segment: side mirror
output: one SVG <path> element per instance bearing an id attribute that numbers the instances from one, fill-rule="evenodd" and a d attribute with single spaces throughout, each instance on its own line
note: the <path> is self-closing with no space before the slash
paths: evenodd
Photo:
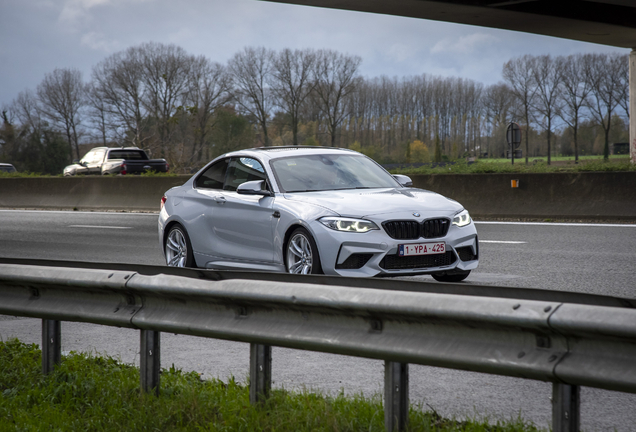
<path id="1" fill-rule="evenodd" d="M 265 189 L 263 189 L 265 185 L 265 180 L 257 180 L 255 181 L 251 181 L 245 182 L 239 185 L 237 189 L 237 194 L 251 195 L 272 196 L 271 192 Z"/>
<path id="2" fill-rule="evenodd" d="M 392 176 L 404 187 L 412 187 L 413 185 L 411 178 L 407 176 L 397 174 Z"/>

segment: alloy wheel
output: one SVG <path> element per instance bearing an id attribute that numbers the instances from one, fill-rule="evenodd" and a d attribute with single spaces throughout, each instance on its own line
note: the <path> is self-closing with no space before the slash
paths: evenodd
<path id="1" fill-rule="evenodd" d="M 165 255 L 167 265 L 177 267 L 185 267 L 187 262 L 188 252 L 187 243 L 183 232 L 177 228 L 173 228 L 169 233 L 166 240 Z"/>
<path id="2" fill-rule="evenodd" d="M 309 240 L 303 233 L 296 233 L 289 241 L 287 253 L 287 268 L 289 273 L 298 274 L 312 274 L 313 251 Z"/>

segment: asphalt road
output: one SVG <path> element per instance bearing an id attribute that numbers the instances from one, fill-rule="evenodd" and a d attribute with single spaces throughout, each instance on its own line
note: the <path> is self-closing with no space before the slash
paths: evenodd
<path id="1" fill-rule="evenodd" d="M 480 266 L 466 281 L 471 283 L 583 292 L 635 298 L 636 290 L 633 274 L 636 255 L 636 225 L 624 226 L 597 224 L 548 224 L 483 222 L 477 224 L 480 240 Z M 164 265 L 157 237 L 156 214 L 0 211 L 0 257 L 55 259 Z M 551 409 L 550 404 L 551 384 L 534 381 L 411 365 L 410 388 L 411 403 L 432 407 L 445 416 L 487 417 L 492 420 L 522 417 L 546 428 L 550 425 Z M 366 395 L 382 394 L 383 365 L 380 361 L 278 348 L 273 349 L 273 381 L 275 387 L 304 388 L 334 393 L 341 391 L 350 394 L 362 392 Z M 250 349 L 247 344 L 162 334 L 162 364 L 200 372 L 206 377 L 247 379 Z M 636 395 L 582 388 L 582 430 L 597 431 L 636 431 Z M 117 357 L 126 362 L 138 362 L 138 334 L 131 330 L 110 328 L 80 323 L 63 323 L 63 351 L 93 351 Z M 25 342 L 40 344 L 40 320 L 0 317 L 0 338 L 18 337 Z M 431 279 L 428 275 L 409 279 Z"/>

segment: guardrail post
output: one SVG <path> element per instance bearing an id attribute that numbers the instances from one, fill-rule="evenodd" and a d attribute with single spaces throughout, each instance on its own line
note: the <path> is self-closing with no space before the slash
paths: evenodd
<path id="1" fill-rule="evenodd" d="M 580 387 L 575 385 L 570 385 L 558 383 L 553 383 L 553 389 L 552 402 L 553 406 L 552 423 L 552 428 L 553 432 L 578 432 L 580 427 Z"/>
<path id="2" fill-rule="evenodd" d="M 409 402 L 409 388 L 408 367 L 408 363 L 401 363 L 385 361 L 385 367 L 384 390 L 385 395 L 384 406 L 385 428 L 387 432 L 404 431 L 408 422 Z"/>
<path id="3" fill-rule="evenodd" d="M 250 404 L 256 404 L 265 401 L 269 396 L 271 385 L 271 346 L 252 343 L 250 347 Z"/>
<path id="4" fill-rule="evenodd" d="M 157 395 L 159 394 L 160 384 L 160 332 L 151 330 L 141 330 L 140 341 L 140 364 L 141 386 L 143 391 L 147 393 L 153 392 Z"/>
<path id="5" fill-rule="evenodd" d="M 61 363 L 61 322 L 56 320 L 42 319 L 42 370 L 44 375 L 53 372 L 55 365 Z"/>

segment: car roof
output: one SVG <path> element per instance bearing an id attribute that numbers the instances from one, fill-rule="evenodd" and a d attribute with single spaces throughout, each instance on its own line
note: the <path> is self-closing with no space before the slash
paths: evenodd
<path id="1" fill-rule="evenodd" d="M 12 164 L 8 163 L 0 163 L 0 165 L 5 166 L 13 166 Z"/>
<path id="2" fill-rule="evenodd" d="M 342 148 L 315 146 L 272 146 L 268 147 L 262 147 L 247 149 L 226 153 L 221 157 L 244 156 L 251 156 L 269 160 L 296 155 L 300 156 L 316 154 L 331 154 L 346 153 L 358 155 L 361 154 L 353 150 Z"/>

